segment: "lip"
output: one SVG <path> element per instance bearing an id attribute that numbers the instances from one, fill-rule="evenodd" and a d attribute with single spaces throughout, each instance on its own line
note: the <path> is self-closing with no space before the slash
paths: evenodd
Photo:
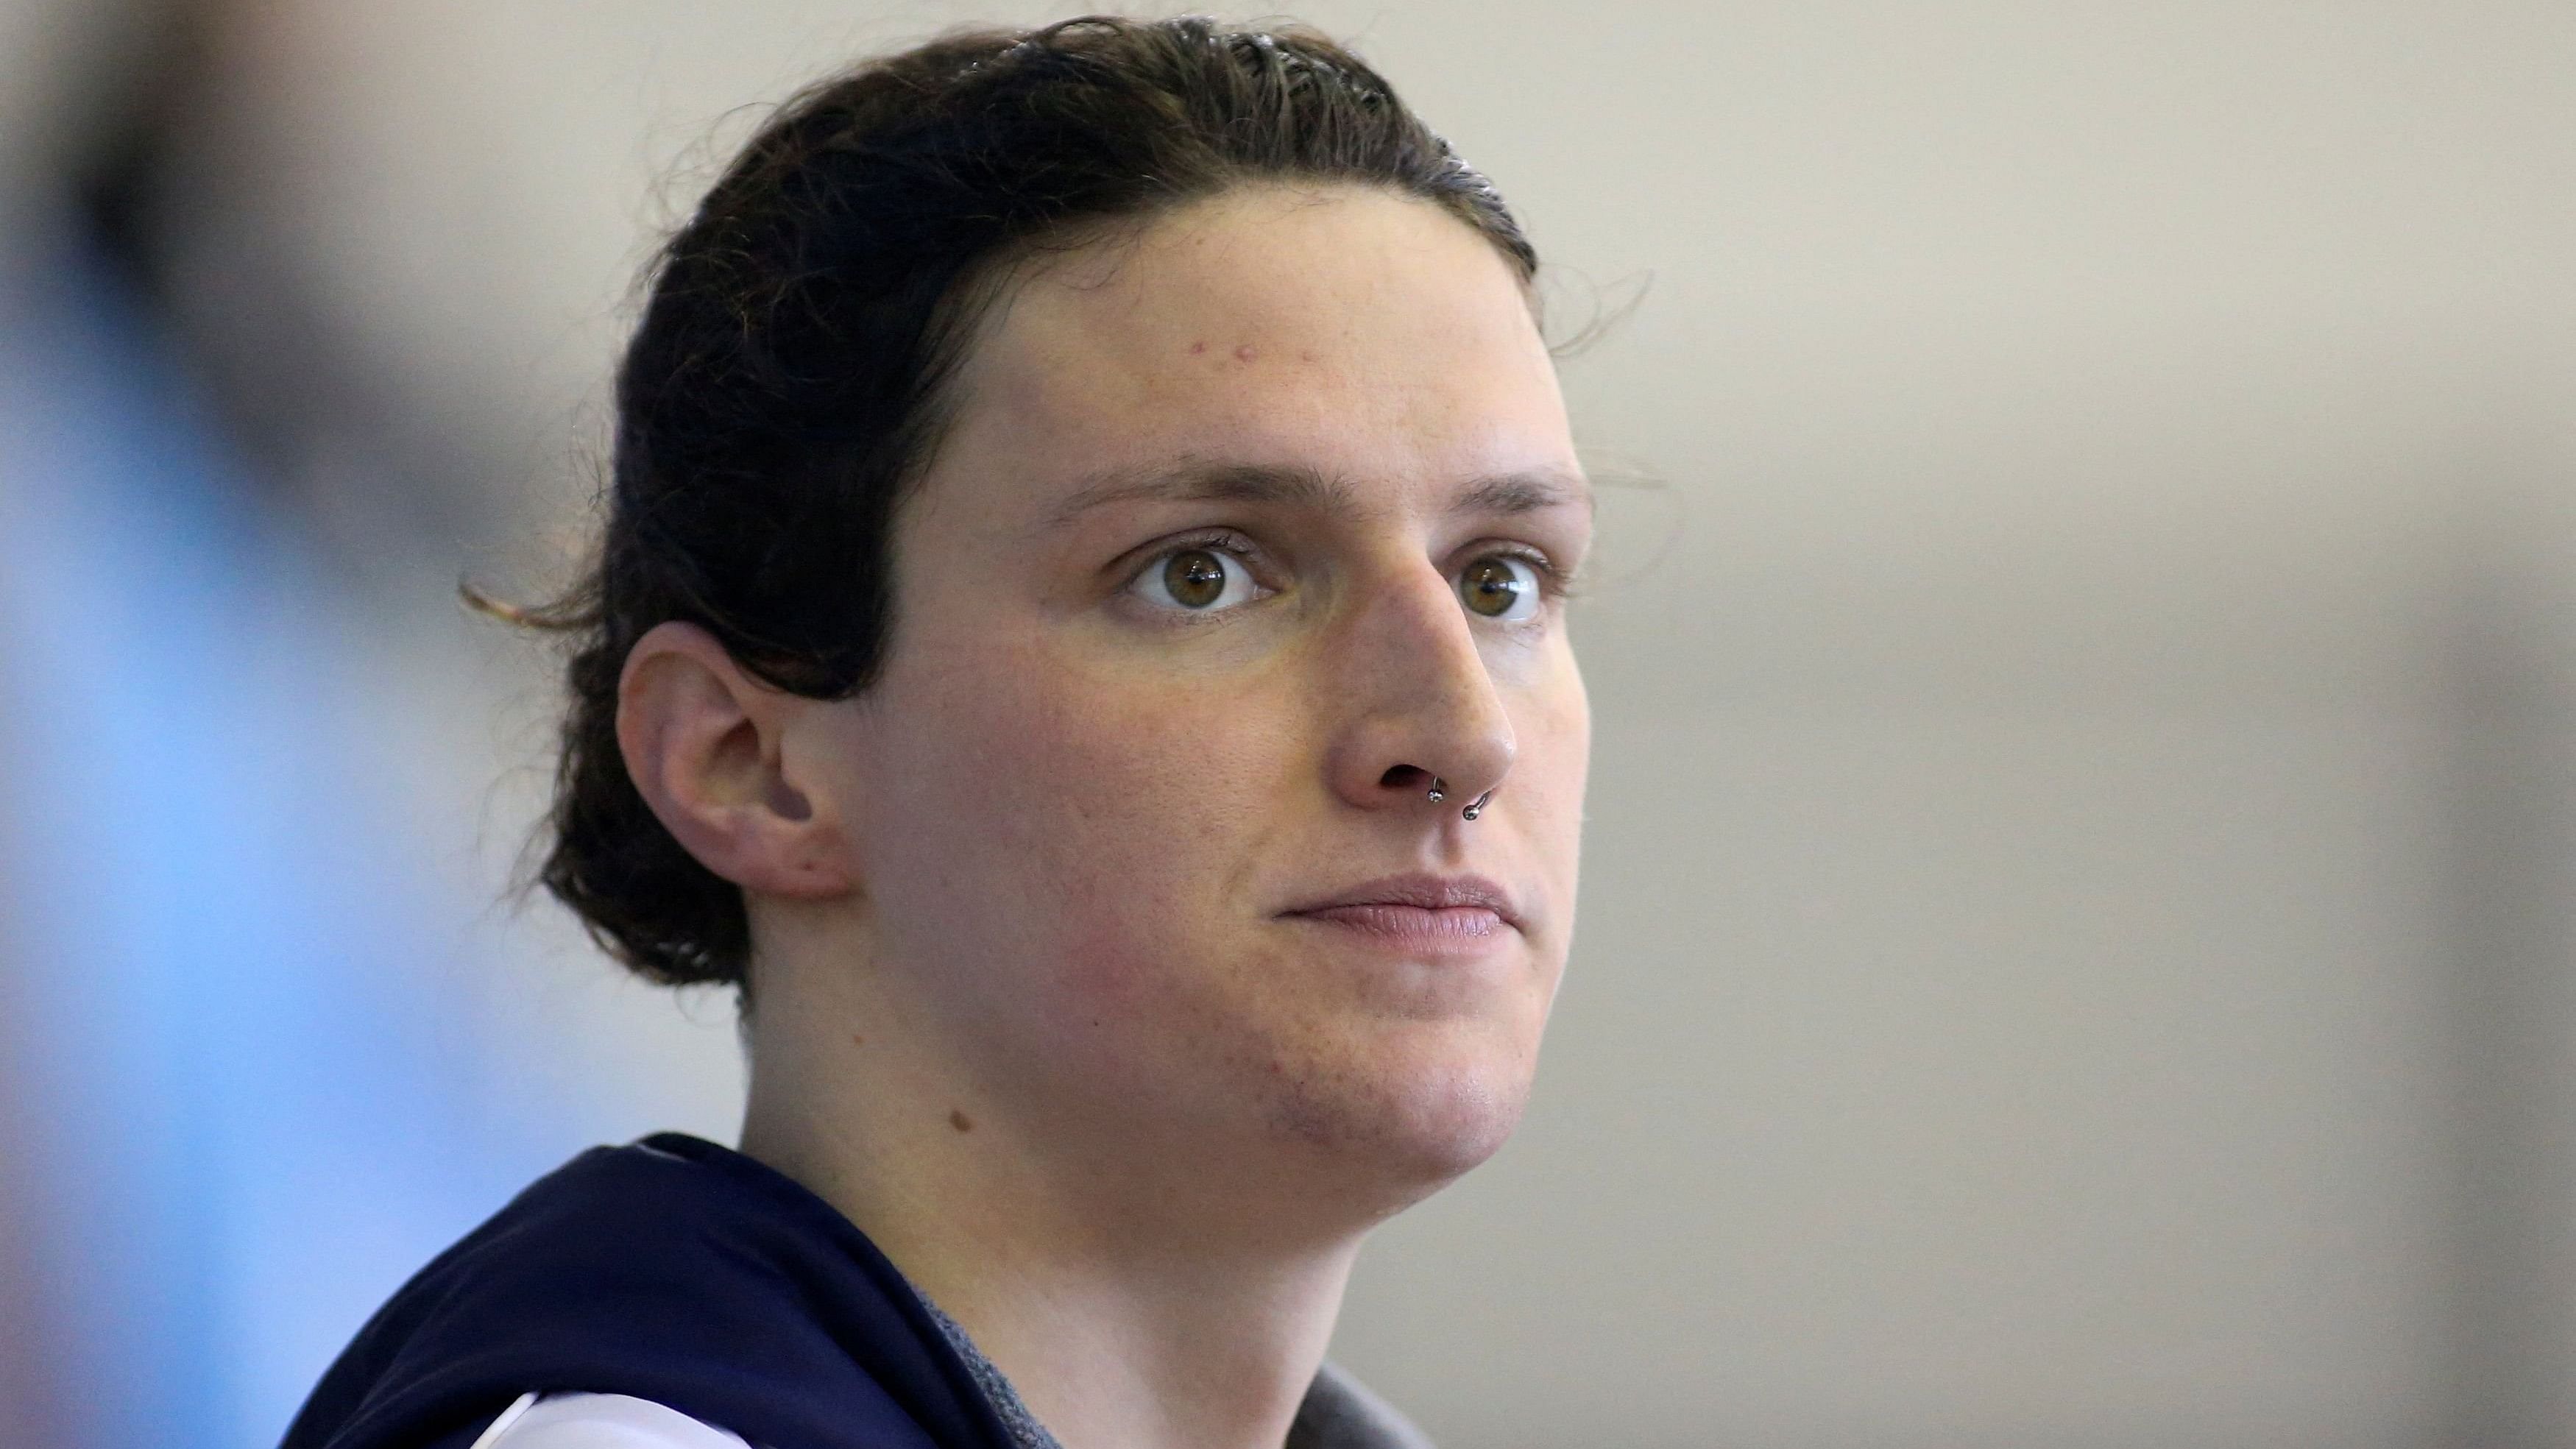
<path id="1" fill-rule="evenodd" d="M 1418 873 L 1385 877 L 1355 885 L 1283 912 L 1283 916 L 1353 929 L 1398 944 L 1420 949 L 1472 951 L 1488 944 L 1505 930 L 1519 930 L 1520 910 L 1509 892 L 1491 879 L 1475 875 L 1445 876 Z"/>

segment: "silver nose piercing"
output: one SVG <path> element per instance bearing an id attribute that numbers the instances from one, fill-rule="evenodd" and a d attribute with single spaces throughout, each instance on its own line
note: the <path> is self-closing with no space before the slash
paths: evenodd
<path id="1" fill-rule="evenodd" d="M 1496 790 L 1490 788 L 1462 810 L 1462 819 L 1473 822 L 1479 817 Z M 1427 793 L 1428 801 L 1439 803 L 1446 799 L 1445 781 L 1435 776 Z"/>

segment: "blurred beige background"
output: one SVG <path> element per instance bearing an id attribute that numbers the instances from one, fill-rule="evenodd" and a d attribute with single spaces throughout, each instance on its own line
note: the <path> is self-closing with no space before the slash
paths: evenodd
<path id="1" fill-rule="evenodd" d="M 1336 1351 L 1450 1446 L 2576 1446 L 2576 9 L 2562 4 L 1330 4 L 1299 13 L 1358 45 L 1514 201 L 1541 246 L 1562 331 L 1651 279 L 1627 322 L 1565 366 L 1570 399 L 1606 482 L 1607 565 L 1577 624 L 1599 723 L 1582 926 L 1534 1111 L 1500 1160 L 1382 1233 L 1355 1286 Z M 277 0 L 179 10 L 20 1 L 0 14 L 0 154 L 26 176 L 63 155 L 150 154 L 139 244 L 206 380 L 340 569 L 416 831 L 466 899 L 495 897 L 541 788 L 550 684 L 543 657 L 458 616 L 458 572 L 531 591 L 560 576 L 628 284 L 653 239 L 770 101 L 835 63 L 964 20 L 1066 14 L 1022 6 Z M 496 1097 L 545 1103 L 573 1145 L 669 1125 L 730 1137 L 740 1076 L 726 1011 L 620 983 L 548 908 L 476 919 L 470 1048 Z"/>

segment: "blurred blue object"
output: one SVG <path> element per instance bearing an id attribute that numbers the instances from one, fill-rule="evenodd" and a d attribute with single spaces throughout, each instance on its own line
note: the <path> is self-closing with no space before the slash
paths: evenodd
<path id="1" fill-rule="evenodd" d="M 16 1162 L 44 1325 L 0 1338 L 43 1348 L 79 1446 L 241 1449 L 274 1442 L 309 1384 L 376 1302 L 433 1253 L 550 1162 L 524 1120 L 497 1121 L 478 1104 L 461 1040 L 450 922 L 477 909 L 432 887 L 388 806 L 366 699 L 345 668 L 366 641 L 333 602 L 335 589 L 244 476 L 139 317 L 91 258 L 74 252 L 0 287 L 0 735 L 13 760 L 0 806 L 0 968 L 17 971 L 15 1033 L 33 1136 Z"/>

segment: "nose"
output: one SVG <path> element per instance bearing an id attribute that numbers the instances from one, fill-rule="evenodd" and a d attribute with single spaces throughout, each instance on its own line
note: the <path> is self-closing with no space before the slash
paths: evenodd
<path id="1" fill-rule="evenodd" d="M 1426 819 L 1461 813 L 1501 787 L 1517 753 L 1511 719 L 1453 584 L 1426 561 L 1398 578 L 1382 580 L 1332 641 L 1331 695 L 1346 707 L 1337 724 L 1327 766 L 1337 795 L 1361 809 L 1426 813 Z"/>

